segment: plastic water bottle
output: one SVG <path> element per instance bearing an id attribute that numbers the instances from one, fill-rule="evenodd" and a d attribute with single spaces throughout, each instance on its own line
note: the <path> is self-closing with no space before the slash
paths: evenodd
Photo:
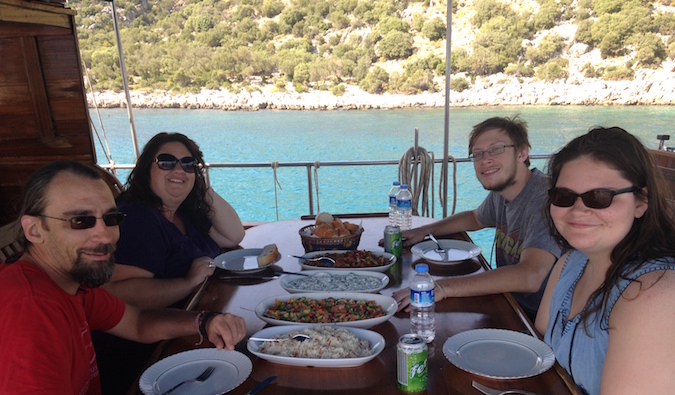
<path id="1" fill-rule="evenodd" d="M 396 214 L 396 218 L 397 224 L 401 229 L 403 231 L 407 230 L 412 229 L 412 195 L 409 190 L 407 184 L 402 184 L 399 191 L 396 196 L 397 207 Z"/>
<path id="2" fill-rule="evenodd" d="M 400 181 L 394 181 L 392 186 L 389 192 L 389 225 L 396 225 L 396 213 L 397 207 L 396 196 L 400 188 Z"/>
<path id="3" fill-rule="evenodd" d="M 429 273 L 428 265 L 420 263 L 415 266 L 415 274 L 410 283 L 410 289 L 411 311 L 410 315 L 411 325 L 411 332 L 419 335 L 424 338 L 427 343 L 433 342 L 435 335 L 435 305 L 434 283 Z"/>

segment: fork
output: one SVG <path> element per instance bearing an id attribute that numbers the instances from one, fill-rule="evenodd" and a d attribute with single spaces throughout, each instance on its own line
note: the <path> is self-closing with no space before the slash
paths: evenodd
<path id="1" fill-rule="evenodd" d="M 472 381 L 472 386 L 481 392 L 486 395 L 505 395 L 510 394 L 533 395 L 540 395 L 536 393 L 523 390 L 513 389 L 505 390 L 501 390 L 490 388 L 480 384 L 475 381 Z"/>
<path id="2" fill-rule="evenodd" d="M 166 395 L 172 392 L 178 388 L 179 387 L 187 383 L 203 382 L 208 379 L 215 369 L 215 367 L 209 366 L 198 376 L 194 379 L 189 380 L 185 380 L 179 383 L 167 391 L 162 393 L 161 395 Z"/>
<path id="3" fill-rule="evenodd" d="M 334 259 L 329 257 L 323 256 L 312 258 L 294 255 L 289 255 L 289 257 L 292 257 L 304 260 L 310 262 L 320 261 L 325 263 L 328 266 L 332 266 L 336 263 Z"/>

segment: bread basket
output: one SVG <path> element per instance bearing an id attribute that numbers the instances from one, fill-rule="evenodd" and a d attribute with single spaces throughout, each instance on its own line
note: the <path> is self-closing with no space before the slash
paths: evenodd
<path id="1" fill-rule="evenodd" d="M 348 236 L 324 238 L 320 238 L 312 235 L 312 232 L 318 225 L 309 225 L 300 229 L 299 232 L 305 252 L 332 250 L 356 250 L 359 244 L 361 236 L 363 232 L 363 229 L 360 225 L 358 230 L 352 234 Z"/>

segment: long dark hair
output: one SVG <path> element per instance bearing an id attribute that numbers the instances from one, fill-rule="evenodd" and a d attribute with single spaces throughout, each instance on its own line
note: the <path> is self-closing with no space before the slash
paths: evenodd
<path id="1" fill-rule="evenodd" d="M 155 163 L 155 159 L 161 146 L 167 143 L 176 142 L 184 145 L 201 166 L 195 171 L 195 182 L 192 190 L 181 204 L 178 209 L 181 214 L 190 218 L 201 233 L 207 234 L 210 226 L 208 215 L 212 208 L 206 197 L 207 188 L 205 179 L 203 153 L 195 142 L 183 134 L 177 133 L 167 133 L 163 132 L 156 135 L 148 141 L 138 159 L 135 167 L 130 173 L 126 183 L 126 191 L 119 196 L 118 201 L 132 201 L 144 203 L 161 210 L 163 209 L 163 201 L 152 191 L 150 179 L 151 168 Z"/>
<path id="2" fill-rule="evenodd" d="M 574 139 L 550 159 L 548 170 L 551 188 L 556 186 L 562 168 L 566 163 L 583 156 L 601 162 L 620 172 L 623 177 L 640 189 L 635 192 L 636 198 L 646 201 L 648 205 L 646 212 L 641 218 L 635 218 L 632 226 L 627 235 L 613 249 L 610 256 L 611 264 L 607 271 L 604 282 L 588 300 L 595 300 L 598 296 L 602 296 L 602 303 L 591 306 L 584 313 L 582 317 L 585 326 L 591 314 L 601 310 L 605 311 L 610 291 L 619 280 L 647 265 L 650 260 L 671 256 L 675 253 L 675 223 L 672 210 L 667 200 L 672 198 L 663 178 L 652 157 L 638 139 L 620 127 L 595 127 L 586 134 Z M 550 199 L 547 198 L 544 210 L 544 215 L 552 234 L 564 248 L 572 248 L 554 226 L 550 213 Z"/>

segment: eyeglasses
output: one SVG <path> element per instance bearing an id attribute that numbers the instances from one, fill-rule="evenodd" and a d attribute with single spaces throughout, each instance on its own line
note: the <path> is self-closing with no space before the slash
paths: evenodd
<path id="1" fill-rule="evenodd" d="M 485 154 L 487 154 L 491 157 L 497 156 L 505 152 L 505 148 L 514 147 L 516 146 L 512 144 L 510 145 L 506 145 L 496 146 L 484 151 L 475 151 L 470 154 L 469 157 L 473 162 L 482 160 Z"/>
<path id="2" fill-rule="evenodd" d="M 115 226 L 119 226 L 123 221 L 127 214 L 120 212 L 111 212 L 98 217 L 91 215 L 74 216 L 70 218 L 66 219 L 44 215 L 38 215 L 42 217 L 69 222 L 72 229 L 88 229 L 94 227 L 96 224 L 97 219 L 102 219 L 107 227 Z"/>
<path id="3" fill-rule="evenodd" d="M 575 193 L 567 189 L 561 188 L 553 188 L 549 190 L 549 197 L 552 205 L 560 207 L 570 207 L 574 205 L 578 197 L 581 197 L 583 203 L 586 207 L 596 209 L 604 209 L 612 205 L 613 197 L 617 195 L 637 191 L 639 188 L 632 186 L 630 187 L 621 189 L 614 191 L 614 190 L 599 188 L 601 189 L 594 189 L 581 194 Z"/>
<path id="4" fill-rule="evenodd" d="M 180 159 L 180 160 L 174 156 L 170 154 L 159 154 L 155 160 L 158 166 L 162 170 L 173 170 L 179 163 L 181 167 L 186 173 L 194 173 L 199 166 L 197 160 L 193 157 L 188 156 Z"/>

